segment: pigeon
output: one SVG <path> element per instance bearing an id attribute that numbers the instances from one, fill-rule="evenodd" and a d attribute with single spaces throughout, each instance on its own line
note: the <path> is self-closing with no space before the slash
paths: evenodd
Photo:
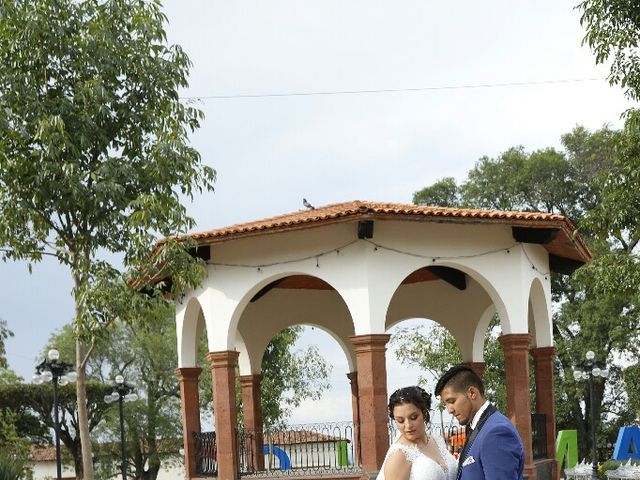
<path id="1" fill-rule="evenodd" d="M 306 198 L 303 198 L 303 204 L 307 209 L 311 209 L 312 210 L 316 208 L 308 202 Z"/>

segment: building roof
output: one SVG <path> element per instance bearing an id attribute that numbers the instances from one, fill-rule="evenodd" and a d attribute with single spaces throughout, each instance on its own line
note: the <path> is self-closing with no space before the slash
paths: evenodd
<path id="1" fill-rule="evenodd" d="M 281 431 L 265 434 L 263 440 L 265 444 L 284 445 L 291 445 L 309 443 L 336 442 L 344 440 L 345 441 L 350 442 L 350 440 L 339 435 L 336 436 L 321 432 L 308 430 L 289 430 L 287 431 Z"/>
<path id="2" fill-rule="evenodd" d="M 255 221 L 189 234 L 199 245 L 207 245 L 241 238 L 314 228 L 337 223 L 364 220 L 406 220 L 445 223 L 478 224 L 504 224 L 514 227 L 549 230 L 557 232 L 544 246 L 551 255 L 582 263 L 588 262 L 591 258 L 591 253 L 569 219 L 561 215 L 539 212 L 508 211 L 442 207 L 360 201 L 333 204 L 313 209 L 308 209 Z"/>

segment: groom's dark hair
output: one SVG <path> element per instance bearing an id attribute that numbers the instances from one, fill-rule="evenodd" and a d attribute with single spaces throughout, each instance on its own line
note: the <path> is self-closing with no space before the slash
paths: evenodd
<path id="1" fill-rule="evenodd" d="M 478 374 L 470 367 L 464 364 L 460 364 L 452 367 L 443 374 L 435 386 L 434 393 L 439 397 L 444 387 L 450 387 L 459 392 L 463 392 L 472 386 L 478 389 L 479 393 L 484 396 L 484 386 L 482 381 Z"/>

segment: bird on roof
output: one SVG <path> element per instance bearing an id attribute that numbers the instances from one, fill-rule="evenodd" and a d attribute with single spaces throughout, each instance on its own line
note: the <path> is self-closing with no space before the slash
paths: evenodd
<path id="1" fill-rule="evenodd" d="M 307 209 L 311 209 L 312 210 L 316 208 L 308 202 L 306 198 L 303 198 L 303 204 Z"/>

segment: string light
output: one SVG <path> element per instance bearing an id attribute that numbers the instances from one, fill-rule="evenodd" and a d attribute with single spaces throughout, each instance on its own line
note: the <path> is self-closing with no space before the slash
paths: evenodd
<path id="1" fill-rule="evenodd" d="M 373 246 L 373 251 L 383 250 L 403 255 L 430 260 L 433 264 L 439 261 L 446 261 L 464 259 L 477 258 L 502 252 L 509 254 L 519 243 L 515 243 L 508 247 L 504 247 L 471 254 L 446 256 L 437 256 L 421 254 L 383 245 L 368 239 L 364 239 L 363 241 Z M 356 243 L 362 240 L 354 240 L 344 245 L 321 252 L 297 258 L 275 262 L 260 264 L 248 264 L 226 263 L 211 261 L 206 261 L 207 265 L 226 267 L 248 268 L 255 269 L 259 272 L 264 268 L 301 262 L 314 259 L 316 260 L 316 267 L 320 268 L 319 262 L 320 258 L 332 254 L 340 255 L 343 250 Z M 547 280 L 550 274 L 539 269 L 531 259 L 527 253 L 526 248 L 522 250 L 532 269 L 542 276 Z"/>

